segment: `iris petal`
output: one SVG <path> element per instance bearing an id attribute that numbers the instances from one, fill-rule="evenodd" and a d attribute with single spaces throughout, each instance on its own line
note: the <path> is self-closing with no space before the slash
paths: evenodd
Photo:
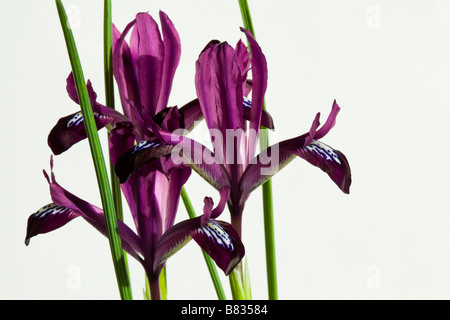
<path id="1" fill-rule="evenodd" d="M 229 275 L 236 265 L 238 264 L 245 254 L 245 249 L 236 230 L 227 222 L 211 219 L 204 225 L 199 228 L 195 229 L 190 232 L 190 235 L 209 256 L 216 262 L 217 266 L 224 271 L 225 275 Z"/>
<path id="2" fill-rule="evenodd" d="M 157 246 L 157 249 L 155 254 L 154 269 L 161 268 L 167 259 L 180 249 L 192 239 L 214 260 L 219 268 L 221 268 L 227 276 L 239 262 L 245 254 L 245 248 L 236 230 L 229 223 L 212 219 L 205 219 L 205 218 L 218 215 L 215 211 L 224 209 L 224 205 L 221 201 L 217 207 L 213 210 L 213 203 L 211 198 L 205 197 L 204 215 L 191 219 L 180 222 L 169 229 L 161 238 Z M 228 195 L 228 191 L 222 191 L 221 195 Z"/>
<path id="3" fill-rule="evenodd" d="M 79 215 L 73 211 L 65 207 L 50 203 L 40 209 L 29 217 L 27 227 L 27 231 L 26 235 L 25 244 L 28 245 L 31 238 L 37 235 L 49 232 L 57 229 L 63 226 Z"/>
<path id="4" fill-rule="evenodd" d="M 330 176 L 330 177 L 343 192 L 348 194 L 351 182 L 351 172 L 349 164 L 344 154 L 340 151 L 336 150 L 322 142 L 314 140 L 311 143 L 300 149 L 295 151 L 296 155 L 306 160 L 314 166 L 318 167 Z"/>
<path id="5" fill-rule="evenodd" d="M 143 140 L 119 157 L 115 165 L 115 171 L 120 183 L 124 183 L 130 176 L 133 172 L 145 165 L 150 164 L 157 169 L 164 170 L 161 166 L 164 159 L 159 159 L 172 153 L 173 146 L 165 143 L 155 138 L 148 140 Z"/>

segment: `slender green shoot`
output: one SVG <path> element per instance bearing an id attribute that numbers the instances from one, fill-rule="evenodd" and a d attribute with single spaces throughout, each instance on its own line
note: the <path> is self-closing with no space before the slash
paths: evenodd
<path id="1" fill-rule="evenodd" d="M 104 76 L 105 88 L 106 106 L 115 109 L 114 88 L 112 53 L 112 9 L 111 0 L 104 0 L 104 26 L 103 30 L 104 48 Z M 117 218 L 123 221 L 123 212 L 122 197 L 120 185 L 114 169 L 114 165 L 110 159 L 109 163 L 110 169 L 110 178 L 112 190 L 112 194 Z M 126 254 L 124 251 L 124 259 L 128 269 L 128 259 Z M 108 142 L 110 133 L 108 131 Z"/>
<path id="2" fill-rule="evenodd" d="M 269 300 L 274 300 L 278 299 L 277 273 L 276 268 L 275 240 L 274 233 L 273 203 L 272 190 L 272 182 L 270 178 L 267 182 L 262 185 L 262 191 L 264 218 L 265 244 L 266 252 L 266 262 Z M 244 26 L 248 30 L 255 36 L 253 25 L 247 0 L 238 0 Z M 261 128 L 259 136 L 260 149 L 263 150 L 267 149 L 269 145 L 269 140 L 267 128 Z M 262 107 L 266 110 L 265 101 Z"/>
<path id="3" fill-rule="evenodd" d="M 67 15 L 61 0 L 55 0 L 66 44 L 76 86 L 80 105 L 85 125 L 92 157 L 94 165 L 102 203 L 104 212 L 107 232 L 120 295 L 122 300 L 128 300 L 132 298 L 130 283 L 118 229 L 116 214 L 105 163 L 91 105 L 75 41 L 69 23 Z"/>
<path id="4" fill-rule="evenodd" d="M 159 279 L 160 291 L 161 296 L 161 300 L 167 300 L 167 263 L 163 268 L 160 275 Z"/>

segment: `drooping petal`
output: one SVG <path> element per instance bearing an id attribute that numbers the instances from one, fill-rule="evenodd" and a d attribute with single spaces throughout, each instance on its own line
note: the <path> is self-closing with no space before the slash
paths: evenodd
<path id="1" fill-rule="evenodd" d="M 319 114 L 317 114 L 312 124 L 310 131 L 300 136 L 280 142 L 271 146 L 262 152 L 250 162 L 240 179 L 239 183 L 240 193 L 242 197 L 241 201 L 245 201 L 245 200 L 249 193 L 269 179 L 291 161 L 292 161 L 295 156 L 295 151 L 304 147 L 311 142 L 315 132 L 319 125 Z"/>
<path id="2" fill-rule="evenodd" d="M 101 209 L 79 198 L 62 187 L 56 182 L 54 174 L 52 169 L 51 180 L 44 170 L 44 174 L 49 184 L 51 197 L 54 204 L 61 207 L 64 207 L 82 217 L 95 228 L 104 235 L 107 236 L 104 213 Z M 119 234 L 122 240 L 123 248 L 131 255 L 137 259 L 140 259 L 139 255 L 143 253 L 140 241 L 136 234 L 127 226 L 121 221 L 117 219 Z M 51 160 L 51 167 L 53 170 L 53 164 Z"/>
<path id="3" fill-rule="evenodd" d="M 318 131 L 319 121 L 319 114 L 317 114 L 309 133 L 303 135 L 296 138 L 283 141 L 270 147 L 255 158 L 247 168 L 240 180 L 240 190 L 244 197 L 249 194 L 252 190 L 266 181 L 287 164 L 296 156 L 303 158 L 329 175 L 333 182 L 345 193 L 349 193 L 349 189 L 351 182 L 351 172 L 349 164 L 344 154 L 317 140 L 315 140 L 317 136 L 322 137 L 333 127 L 337 114 L 340 109 L 335 101 L 325 124 Z"/>
<path id="4" fill-rule="evenodd" d="M 54 154 L 57 155 L 62 153 L 80 141 L 86 139 L 87 137 L 83 116 L 81 111 L 79 111 L 60 119 L 52 129 L 48 137 L 48 144 Z M 128 119 L 113 109 L 97 104 L 93 109 L 93 114 L 97 129 L 97 131 L 109 124 L 114 126 L 120 123 L 126 124 L 132 126 Z"/>
<path id="5" fill-rule="evenodd" d="M 306 160 L 314 166 L 318 167 L 330 176 L 330 177 L 343 192 L 348 194 L 351 182 L 351 172 L 349 164 L 344 154 L 338 150 L 336 150 L 322 142 L 314 140 L 303 148 L 299 149 L 294 152 L 296 155 Z"/>
<path id="6" fill-rule="evenodd" d="M 211 198 L 205 198 L 205 215 L 183 221 L 175 225 L 166 232 L 161 238 L 158 244 L 155 256 L 154 269 L 161 267 L 168 258 L 180 249 L 193 238 L 199 245 L 216 263 L 224 272 L 227 276 L 233 270 L 245 254 L 245 249 L 237 232 L 229 223 L 212 219 L 203 219 L 206 214 L 212 217 L 213 205 Z M 224 206 L 220 205 L 216 208 L 219 212 Z"/>
<path id="7" fill-rule="evenodd" d="M 225 275 L 229 275 L 236 265 L 238 264 L 245 254 L 245 248 L 237 232 L 232 225 L 224 221 L 214 220 L 210 219 L 204 226 L 195 229 L 190 232 L 190 235 L 197 243 L 216 263 L 218 267 L 224 271 Z"/>
<path id="8" fill-rule="evenodd" d="M 181 45 L 179 36 L 172 22 L 164 12 L 159 12 L 163 37 L 164 53 L 164 58 L 160 93 L 158 103 L 155 112 L 158 112 L 167 107 L 170 93 L 175 72 L 180 60 L 181 50 Z"/>
<path id="9" fill-rule="evenodd" d="M 43 234 L 48 232 L 53 231 L 63 226 L 80 215 L 71 210 L 67 208 L 50 203 L 40 209 L 29 217 L 27 225 L 27 231 L 25 240 L 25 244 L 29 246 L 30 239 L 35 236 L 39 234 Z"/>

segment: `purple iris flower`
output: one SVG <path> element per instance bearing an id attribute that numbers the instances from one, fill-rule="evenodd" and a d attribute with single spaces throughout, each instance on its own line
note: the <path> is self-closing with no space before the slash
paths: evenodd
<path id="1" fill-rule="evenodd" d="M 128 24 L 122 34 L 114 27 L 113 48 L 114 75 L 118 86 L 123 110 L 122 114 L 97 102 L 96 95 L 89 80 L 87 86 L 97 128 L 107 127 L 109 131 L 109 149 L 111 161 L 123 170 L 118 172 L 122 190 L 129 206 L 137 233 L 118 220 L 119 231 L 124 250 L 141 262 L 149 279 L 153 298 L 159 298 L 158 278 L 166 259 L 189 240 L 194 239 L 214 259 L 227 275 L 244 255 L 244 248 L 237 233 L 229 223 L 215 220 L 223 210 L 228 198 L 229 190 L 225 188 L 220 191 L 221 199 L 215 209 L 211 198 L 206 197 L 203 216 L 174 225 L 181 189 L 191 174 L 191 167 L 174 163 L 171 158 L 172 145 L 164 142 L 159 132 L 170 132 L 177 129 L 188 129 L 203 116 L 197 99 L 180 108 L 167 106 L 174 75 L 180 59 L 181 48 L 179 36 L 172 22 L 165 13 L 160 12 L 162 38 L 158 25 L 148 13 L 139 13 L 133 21 Z M 102 233 L 106 235 L 106 227 L 102 210 L 72 194 L 57 183 L 53 175 L 53 157 L 51 163 L 51 177 L 45 172 L 53 202 L 31 215 L 28 221 L 26 245 L 34 235 L 56 230 L 76 217 L 82 217 Z M 87 138 L 81 111 L 60 119 L 49 134 L 48 143 L 55 155 L 64 152 L 76 143 Z M 73 76 L 67 77 L 67 90 L 71 99 L 78 103 L 78 98 Z M 134 162 L 122 161 L 128 157 L 123 155 L 133 155 Z M 130 45 L 124 39 L 131 30 Z M 138 156 L 148 150 L 144 158 Z"/>
<path id="2" fill-rule="evenodd" d="M 234 48 L 225 42 L 211 41 L 201 53 L 196 64 L 195 84 L 200 107 L 210 133 L 213 151 L 198 142 L 188 138 L 180 131 L 170 133 L 161 131 L 160 135 L 164 142 L 175 146 L 172 155 L 174 160 L 180 157 L 212 185 L 219 190 L 225 188 L 229 190 L 228 206 L 230 211 L 232 224 L 240 236 L 242 214 L 247 198 L 253 190 L 266 181 L 297 156 L 302 158 L 327 173 L 330 177 L 344 193 L 348 193 L 351 182 L 351 173 L 349 164 L 344 154 L 320 141 L 333 127 L 340 108 L 337 103 L 333 102 L 332 109 L 324 125 L 319 128 L 319 112 L 316 116 L 309 131 L 303 135 L 277 143 L 256 155 L 257 144 L 260 126 L 264 126 L 273 129 L 272 117 L 262 108 L 267 84 L 267 62 L 260 47 L 249 31 L 242 29 L 246 36 L 251 50 L 251 55 L 243 42 L 239 41 Z M 142 150 L 141 154 L 127 157 L 146 157 L 147 150 Z M 248 79 L 250 71 L 252 80 Z"/>

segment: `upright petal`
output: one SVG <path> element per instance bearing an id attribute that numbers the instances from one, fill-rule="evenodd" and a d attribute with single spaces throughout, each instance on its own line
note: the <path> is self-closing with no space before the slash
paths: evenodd
<path id="1" fill-rule="evenodd" d="M 235 48 L 238 64 L 241 71 L 241 75 L 242 79 L 244 96 L 248 96 L 245 94 L 247 90 L 247 74 L 250 69 L 250 54 L 247 47 L 245 45 L 242 41 L 243 40 L 239 40 Z"/>
<path id="2" fill-rule="evenodd" d="M 317 131 L 314 136 L 314 139 L 318 140 L 325 136 L 334 126 L 335 125 L 337 116 L 340 110 L 340 108 L 335 99 L 333 102 L 332 109 L 324 125 L 319 129 Z"/>
<path id="3" fill-rule="evenodd" d="M 187 167 L 182 167 L 178 168 L 175 168 L 169 172 L 166 176 L 168 181 L 167 188 L 158 188 L 159 195 L 158 199 L 166 199 L 165 204 L 160 202 L 160 208 L 165 209 L 160 211 L 163 213 L 163 227 L 162 231 L 163 233 L 171 227 L 173 226 L 176 216 L 178 208 L 181 191 L 182 186 L 186 183 L 191 173 L 191 168 Z"/>
<path id="4" fill-rule="evenodd" d="M 241 28 L 241 29 L 246 35 L 250 46 L 251 52 L 252 89 L 252 104 L 251 113 L 250 128 L 256 132 L 255 138 L 249 141 L 249 156 L 251 159 L 254 155 L 256 150 L 258 133 L 261 121 L 261 114 L 263 109 L 264 97 L 267 86 L 268 73 L 267 68 L 267 63 L 264 55 L 260 47 L 252 35 L 248 30 Z"/>
<path id="5" fill-rule="evenodd" d="M 137 113 L 141 114 L 141 105 L 137 77 L 135 71 L 135 63 L 132 56 L 131 51 L 125 39 L 131 28 L 135 26 L 136 20 L 133 20 L 127 25 L 122 34 L 113 26 L 113 71 L 116 82 L 118 86 L 122 106 L 124 114 L 134 122 L 132 108 L 134 108 Z"/>
<path id="6" fill-rule="evenodd" d="M 244 127 L 243 116 L 242 99 L 243 95 L 242 86 L 241 71 L 238 65 L 236 53 L 231 46 L 225 42 L 218 44 L 214 44 L 210 46 L 200 54 L 196 64 L 196 89 L 201 108 L 209 129 L 218 129 L 222 131 L 225 137 L 225 130 L 230 129 L 234 130 Z"/>
<path id="7" fill-rule="evenodd" d="M 69 96 L 72 100 L 78 104 L 79 104 L 79 102 L 77 90 L 74 77 L 72 71 L 67 78 L 66 81 L 66 89 Z M 93 89 L 91 82 L 88 80 L 86 85 L 91 105 L 96 105 L 96 101 L 97 95 Z"/>
<path id="8" fill-rule="evenodd" d="M 158 103 L 156 109 L 156 113 L 167 107 L 170 93 L 175 72 L 180 60 L 181 50 L 181 45 L 179 36 L 172 22 L 164 12 L 160 11 L 159 16 L 160 14 L 161 27 L 163 36 L 164 52 L 164 60 L 160 93 Z"/>
<path id="9" fill-rule="evenodd" d="M 157 112 L 157 107 L 161 90 L 164 59 L 164 46 L 157 23 L 148 13 L 138 13 L 136 16 L 136 27 L 138 38 L 137 48 L 138 52 L 137 61 L 137 68 L 138 72 L 137 76 L 139 87 L 140 100 L 143 108 L 142 116 L 144 120 L 151 119 Z"/>

